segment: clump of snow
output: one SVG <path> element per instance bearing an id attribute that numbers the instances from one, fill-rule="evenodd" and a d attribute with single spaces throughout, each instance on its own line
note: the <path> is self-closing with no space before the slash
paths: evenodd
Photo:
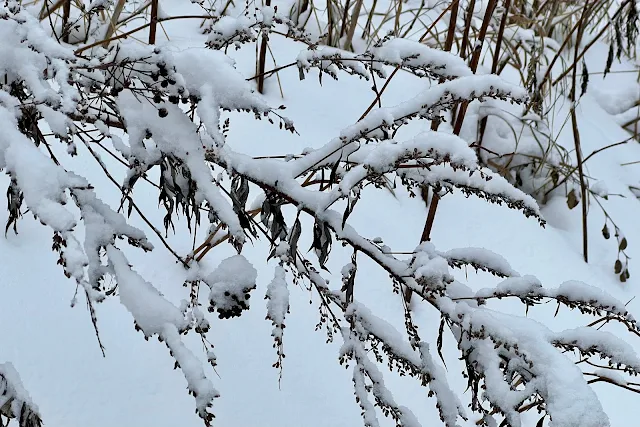
<path id="1" fill-rule="evenodd" d="M 284 267 L 278 265 L 275 271 L 273 280 L 268 285 L 266 294 L 267 302 L 267 318 L 272 321 L 274 327 L 271 335 L 275 338 L 276 342 L 281 342 L 282 340 L 285 317 L 289 310 L 289 291 L 287 286 Z"/>
<path id="2" fill-rule="evenodd" d="M 627 310 L 624 303 L 613 297 L 599 288 L 577 281 L 565 281 L 558 288 L 545 290 L 545 294 L 551 297 L 564 297 L 571 301 L 581 302 L 597 306 L 608 312 L 621 316 L 630 321 L 635 321 L 633 316 Z"/>
<path id="3" fill-rule="evenodd" d="M 189 389 L 196 399 L 196 409 L 201 417 L 206 419 L 211 416 L 207 411 L 213 399 L 218 397 L 219 393 L 214 389 L 212 384 L 206 377 L 203 370 L 202 364 L 183 343 L 180 337 L 180 333 L 188 328 L 189 322 L 183 315 L 182 311 L 161 295 L 159 291 L 130 268 L 127 260 L 120 250 L 112 246 L 108 246 L 107 253 L 113 272 L 117 280 L 121 302 L 132 315 L 138 327 L 148 336 L 157 334 L 166 344 L 186 378 Z"/>
<path id="4" fill-rule="evenodd" d="M 460 57 L 438 49 L 434 49 L 415 41 L 399 38 L 394 38 L 384 42 L 381 46 L 374 48 L 371 52 L 374 58 L 379 59 L 389 64 L 414 68 L 426 68 L 438 75 L 449 78 L 467 76 L 473 74 L 464 60 Z"/>
<path id="5" fill-rule="evenodd" d="M 605 369 L 599 368 L 594 371 L 594 375 L 604 378 L 612 382 L 617 385 L 624 387 L 628 385 L 628 382 L 623 375 L 609 369 Z"/>
<path id="6" fill-rule="evenodd" d="M 221 261 L 217 268 L 211 273 L 203 279 L 210 288 L 209 300 L 211 305 L 210 311 L 216 309 L 221 318 L 240 316 L 243 310 L 249 310 L 249 305 L 250 291 L 256 287 L 257 271 L 247 259 L 241 255 L 235 255 Z"/>
<path id="7" fill-rule="evenodd" d="M 599 196 L 606 199 L 608 197 L 609 193 L 608 188 L 605 182 L 601 180 L 602 181 L 598 181 L 589 187 L 592 192 L 598 196 Z"/>
<path id="8" fill-rule="evenodd" d="M 494 274 L 506 277 L 516 277 L 520 276 L 518 272 L 512 269 L 508 262 L 504 257 L 485 248 L 455 248 L 442 253 L 440 255 L 447 259 L 449 263 L 455 266 L 459 264 L 469 264 L 476 268 L 486 270 Z"/>
<path id="9" fill-rule="evenodd" d="M 457 321 L 463 329 L 479 333 L 478 338 L 464 338 L 461 344 L 462 348 L 472 352 L 472 356 L 484 374 L 487 387 L 486 396 L 504 411 L 510 423 L 520 423 L 520 414 L 513 409 L 516 403 L 536 392 L 542 395 L 554 425 L 574 427 L 604 427 L 609 425 L 609 421 L 595 392 L 590 388 L 581 371 L 573 362 L 551 344 L 554 333 L 538 322 L 527 318 L 512 316 L 482 307 L 475 308 L 462 303 L 452 305 L 444 304 L 440 307 L 453 319 L 462 319 Z M 533 374 L 530 380 L 532 386 L 519 393 L 511 393 L 501 369 L 497 369 L 500 362 L 499 355 L 507 352 L 520 362 L 512 361 Z"/>
<path id="10" fill-rule="evenodd" d="M 118 284 L 120 301 L 132 315 L 137 324 L 147 336 L 162 334 L 167 324 L 171 324 L 179 330 L 185 330 L 188 324 L 180 309 L 164 298 L 156 288 L 131 269 L 123 253 L 113 246 L 109 246 L 106 251 Z"/>
<path id="11" fill-rule="evenodd" d="M 530 295 L 535 293 L 541 289 L 542 285 L 536 277 L 530 275 L 526 275 L 521 277 L 510 277 L 503 280 L 494 288 L 484 288 L 475 293 L 477 298 L 487 298 L 493 296 L 509 295 L 522 296 Z"/>
<path id="12" fill-rule="evenodd" d="M 27 426 L 38 427 L 42 425 L 38 408 L 33 402 L 29 394 L 23 385 L 22 381 L 18 372 L 10 362 L 0 363 L 0 414 L 12 418 L 18 419 L 21 426 Z"/>
<path id="13" fill-rule="evenodd" d="M 640 359 L 631 345 L 621 340 L 616 336 L 609 332 L 588 327 L 582 327 L 563 331 L 556 334 L 553 339 L 554 342 L 575 346 L 584 352 L 597 351 L 603 356 L 609 358 L 612 363 L 618 365 L 623 365 L 636 372 L 640 372 Z"/>

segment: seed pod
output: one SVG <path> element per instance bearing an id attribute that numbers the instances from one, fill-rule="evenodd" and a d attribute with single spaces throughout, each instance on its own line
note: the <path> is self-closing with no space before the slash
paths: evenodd
<path id="1" fill-rule="evenodd" d="M 567 204 L 569 208 L 570 209 L 571 209 L 575 208 L 578 204 L 579 203 L 577 198 L 575 190 L 572 190 L 567 196 Z"/>
<path id="2" fill-rule="evenodd" d="M 623 237 L 619 243 L 619 249 L 620 251 L 624 251 L 627 247 L 627 242 L 626 238 Z"/>
<path id="3" fill-rule="evenodd" d="M 622 270 L 622 263 L 619 259 L 615 261 L 614 267 L 614 271 L 616 274 L 620 274 Z"/>

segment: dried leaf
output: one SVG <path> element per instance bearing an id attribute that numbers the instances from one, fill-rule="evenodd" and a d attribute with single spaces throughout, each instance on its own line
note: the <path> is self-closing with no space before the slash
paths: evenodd
<path id="1" fill-rule="evenodd" d="M 589 75 L 586 63 L 587 62 L 583 60 L 582 68 L 581 83 L 581 95 L 579 96 L 583 96 L 587 91 L 588 83 L 589 79 Z"/>
<path id="2" fill-rule="evenodd" d="M 607 59 L 606 66 L 605 66 L 603 78 L 610 72 L 614 57 L 614 46 L 613 41 L 609 46 L 608 56 Z"/>
<path id="3" fill-rule="evenodd" d="M 336 183 L 337 171 L 338 168 L 342 158 L 342 156 L 340 156 L 340 158 L 336 161 L 331 170 L 331 171 L 328 184 L 330 186 Z"/>
<path id="4" fill-rule="evenodd" d="M 627 242 L 626 238 L 623 237 L 619 243 L 619 249 L 620 251 L 624 251 L 627 247 Z"/>
<path id="5" fill-rule="evenodd" d="M 295 221 L 290 233 L 289 238 L 289 255 L 294 261 L 297 250 L 299 238 L 301 234 L 301 223 L 298 215 Z"/>
<path id="6" fill-rule="evenodd" d="M 614 267 L 614 271 L 616 274 L 620 274 L 622 270 L 623 266 L 622 267 L 622 263 L 619 259 L 615 261 Z"/>
<path id="7" fill-rule="evenodd" d="M 438 333 L 437 344 L 437 351 L 439 356 L 445 367 L 446 368 L 448 367 L 447 366 L 444 358 L 442 353 L 443 341 L 443 337 L 445 322 L 445 318 L 441 316 L 441 320 Z"/>
<path id="8" fill-rule="evenodd" d="M 569 193 L 567 197 L 567 204 L 570 210 L 576 207 L 579 203 L 578 199 L 577 199 L 575 190 L 571 190 Z"/>
<path id="9" fill-rule="evenodd" d="M 343 214 L 342 223 L 342 227 L 344 230 L 344 227 L 348 218 L 352 211 L 352 204 L 349 202 L 347 202 L 347 205 Z"/>

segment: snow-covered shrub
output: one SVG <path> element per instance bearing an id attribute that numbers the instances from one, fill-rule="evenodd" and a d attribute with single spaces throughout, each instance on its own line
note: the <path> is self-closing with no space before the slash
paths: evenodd
<path id="1" fill-rule="evenodd" d="M 595 75 L 616 79 L 610 72 L 615 61 L 627 59 L 632 66 L 636 58 L 639 18 L 637 1 L 627 0 L 598 0 L 588 1 L 476 0 L 424 1 L 411 4 L 397 0 L 385 2 L 354 0 L 317 2 L 291 1 L 284 2 L 292 20 L 319 37 L 322 43 L 358 52 L 371 48 L 390 32 L 397 36 L 418 38 L 429 46 L 450 50 L 472 64 L 475 50 L 481 49 L 482 54 L 478 59 L 478 72 L 500 75 L 527 88 L 529 99 L 525 108 L 506 109 L 491 102 L 470 106 L 459 134 L 472 143 L 481 164 L 501 175 L 517 188 L 532 196 L 542 205 L 556 197 L 565 198 L 570 209 L 580 208 L 585 225 L 592 206 L 603 213 L 606 225 L 622 236 L 622 232 L 607 211 L 605 198 L 590 187 L 598 178 L 589 173 L 590 159 L 603 150 L 613 148 L 619 144 L 584 154 L 579 135 L 572 136 L 572 141 L 562 141 L 561 134 L 569 132 L 577 133 L 575 112 Z M 628 96 L 626 101 L 612 106 L 624 127 L 632 126 L 637 140 L 637 97 Z M 617 246 L 618 256 L 612 270 L 623 283 L 629 278 L 629 255 Z M 608 51 L 597 64 L 586 59 L 598 44 L 608 44 Z M 455 21 L 454 43 L 447 47 L 448 27 L 451 20 Z M 583 234 L 583 257 L 589 261 L 586 230 Z M 454 108 L 446 118 L 455 128 L 457 115 Z"/>
<path id="2" fill-rule="evenodd" d="M 479 106 L 477 110 L 478 121 L 468 120 L 466 134 L 476 138 L 475 146 L 481 163 L 505 177 L 511 184 L 534 197 L 541 205 L 556 197 L 565 197 L 569 209 L 580 207 L 584 226 L 583 237 L 583 257 L 588 263 L 587 224 L 590 207 L 599 207 L 605 218 L 604 229 L 612 228 L 618 240 L 617 250 L 618 256 L 612 270 L 623 283 L 629 278 L 629 257 L 625 251 L 626 245 L 619 245 L 624 235 L 607 211 L 606 205 L 607 193 L 598 190 L 597 178 L 588 173 L 592 157 L 605 150 L 612 149 L 630 141 L 623 141 L 586 153 L 580 142 L 576 110 L 580 109 L 581 98 L 588 92 L 593 73 L 606 79 L 614 61 L 636 58 L 639 19 L 637 2 L 622 0 L 599 0 L 587 2 L 534 2 L 514 0 L 502 2 L 489 2 L 487 7 L 496 7 L 490 22 L 497 31 L 489 40 L 484 65 L 486 69 L 520 82 L 529 92 L 529 101 L 525 109 L 508 111 L 490 106 Z M 595 44 L 609 44 L 608 53 L 601 63 L 586 60 Z M 473 31 L 478 25 L 483 9 L 471 13 L 476 19 L 461 21 L 458 25 L 470 25 Z M 570 133 L 570 140 L 561 142 L 564 133 Z M 463 2 L 468 6 L 476 2 Z M 594 67 L 598 67 L 597 73 L 592 72 Z"/>
<path id="3" fill-rule="evenodd" d="M 236 150 L 227 141 L 228 126 L 220 111 L 240 111 L 278 124 L 286 131 L 295 132 L 294 124 L 256 92 L 222 52 L 211 49 L 256 41 L 254 30 L 292 24 L 268 6 L 250 16 L 216 18 L 210 29 L 209 47 L 178 51 L 120 41 L 87 44 L 74 50 L 16 2 L 6 0 L 0 8 L 0 167 L 10 176 L 7 229 L 19 230 L 17 223 L 25 208 L 50 230 L 63 272 L 84 291 L 98 335 L 95 304 L 116 293 L 146 338 L 155 336 L 165 344 L 185 378 L 199 415 L 208 426 L 213 422 L 212 404 L 219 394 L 195 354 L 185 344 L 180 336 L 193 332 L 205 336 L 211 327 L 202 306 L 224 318 L 240 316 L 248 309 L 258 276 L 253 265 L 274 258 L 278 264 L 265 296 L 278 359 L 274 366 L 281 369 L 289 300 L 288 281 L 304 281 L 318 293 L 326 330 L 343 341 L 339 362 L 351 367 L 355 396 L 366 426 L 378 426 L 380 411 L 401 426 L 421 425 L 410 409 L 398 402 L 385 384 L 380 365 L 413 377 L 433 395 L 443 424 L 452 427 L 477 414 L 482 425 L 521 425 L 521 412 L 534 407 L 550 417 L 555 426 L 600 427 L 609 424 L 603 408 L 567 349 L 584 359 L 595 355 L 608 361 L 611 368 L 635 376 L 640 369 L 640 361 L 625 341 L 591 327 L 554 332 L 534 321 L 487 308 L 488 299 L 515 298 L 528 307 L 550 300 L 590 315 L 604 316 L 638 334 L 638 326 L 623 304 L 596 289 L 574 281 L 546 289 L 535 277 L 519 275 L 498 255 L 485 250 L 464 248 L 443 253 L 427 240 L 408 255 L 397 255 L 379 240 L 354 228 L 349 220 L 366 188 L 385 188 L 396 182 L 414 196 L 428 189 L 440 198 L 456 190 L 513 209 L 543 224 L 536 201 L 478 162 L 477 152 L 456 132 L 435 129 L 400 140 L 397 132 L 414 119 L 439 123 L 455 108 L 460 122 L 468 106 L 490 100 L 522 105 L 530 101 L 526 90 L 495 75 L 480 75 L 459 56 L 404 39 L 386 36 L 360 54 L 313 44 L 302 50 L 296 62 L 302 78 L 313 68 L 336 79 L 340 70 L 367 79 L 387 77 L 388 65 L 431 81 L 432 85 L 396 106 L 376 108 L 319 148 L 284 158 L 254 158 Z M 139 213 L 160 242 L 163 234 L 144 216 L 133 195 L 137 184 L 148 177 L 151 170 L 158 170 L 157 195 L 166 212 L 164 227 L 166 233 L 182 213 L 190 229 L 205 222 L 211 232 L 206 242 L 186 258 L 167 247 L 183 265 L 190 299 L 177 307 L 132 268 L 123 249 L 127 244 L 148 252 L 154 248 L 143 231 L 130 225 L 122 211 Z M 389 285 L 404 302 L 402 291 L 410 290 L 419 302 L 436 311 L 441 319 L 438 343 L 423 341 L 406 304 L 404 335 L 355 298 L 359 258 L 365 257 L 389 274 Z M 68 156 L 82 155 L 95 163 L 122 193 L 121 207 L 115 209 L 102 201 L 100 192 L 85 178 L 65 167 L 65 158 L 54 155 L 53 144 L 65 144 Z M 449 387 L 445 370 L 436 359 L 446 330 L 455 338 L 471 392 L 468 412 L 459 396 Z M 451 269 L 470 266 L 504 278 L 496 287 L 475 292 L 453 278 Z M 337 241 L 354 252 L 342 271 L 342 287 L 330 287 L 323 272 Z M 238 252 L 207 274 L 198 263 L 211 248 L 225 241 Z M 109 140 L 115 156 L 128 166 L 128 174 L 118 182 L 93 147 Z M 271 246 L 262 259 L 247 260 L 242 249 L 250 239 L 265 239 Z M 309 259 L 299 246 L 301 236 L 309 236 L 318 262 Z M 300 217 L 310 217 L 314 226 L 305 227 Z M 206 356 L 215 367 L 216 357 L 212 349 Z M 251 192 L 260 203 L 248 205 Z M 210 288 L 203 302 L 199 290 Z"/>
<path id="4" fill-rule="evenodd" d="M 9 425 L 10 419 L 15 419 L 19 427 L 41 427 L 42 423 L 37 406 L 31 400 L 30 396 L 23 386 L 20 376 L 11 363 L 0 363 L 0 425 Z"/>

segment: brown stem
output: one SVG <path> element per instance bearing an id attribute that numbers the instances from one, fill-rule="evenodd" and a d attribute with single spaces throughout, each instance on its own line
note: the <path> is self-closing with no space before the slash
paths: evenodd
<path id="1" fill-rule="evenodd" d="M 487 31 L 493 12 L 497 3 L 497 0 L 490 0 L 486 10 L 484 18 L 478 35 L 478 39 L 471 59 L 470 68 L 473 73 L 475 73 L 477 69 L 482 51 L 482 46 L 483 46 Z M 459 135 L 461 130 L 469 103 L 467 100 L 461 103 L 456 119 L 454 129 L 454 134 Z"/>
<path id="2" fill-rule="evenodd" d="M 69 36 L 70 30 L 71 29 L 67 28 L 70 15 L 71 5 L 71 0 L 66 0 L 63 5 L 62 29 L 62 39 L 65 43 L 69 43 Z"/>
<path id="3" fill-rule="evenodd" d="M 354 6 L 345 42 L 344 47 L 345 50 L 350 50 L 353 38 L 357 24 L 363 2 L 363 0 L 357 0 Z M 346 10 L 345 15 L 346 17 Z"/>
<path id="4" fill-rule="evenodd" d="M 259 54 L 257 76 L 258 74 L 258 80 L 257 84 L 259 93 L 263 94 L 264 92 L 265 72 L 268 37 L 263 29 L 261 36 L 261 42 Z M 271 0 L 266 0 L 266 6 L 271 6 Z"/>
<path id="5" fill-rule="evenodd" d="M 297 65 L 297 62 L 293 62 L 282 66 L 277 67 L 268 71 L 266 71 L 261 74 L 246 79 L 247 81 L 251 81 L 262 77 L 266 77 L 277 72 L 290 67 Z"/>
<path id="6" fill-rule="evenodd" d="M 588 232 L 587 191 L 583 168 L 583 162 L 580 137 L 578 126 L 577 115 L 575 110 L 577 101 L 577 96 L 576 91 L 577 87 L 577 68 L 574 66 L 572 76 L 572 87 L 570 93 L 570 99 L 572 103 L 571 110 L 571 117 L 574 140 L 581 191 L 583 246 L 583 253 L 584 261 L 588 263 Z M 579 21 L 580 23 L 577 35 L 574 53 L 574 65 L 578 62 L 578 52 L 584 29 L 584 20 L 587 15 L 588 8 L 586 4 Z"/>
<path id="7" fill-rule="evenodd" d="M 504 0 L 504 11 L 497 36 L 496 46 L 493 59 L 491 73 L 495 75 L 499 64 L 500 53 L 504 32 L 508 18 L 510 8 L 511 4 L 511 0 Z M 477 149 L 476 148 L 478 159 L 481 159 L 481 149 L 487 122 L 487 117 L 483 117 L 480 123 L 479 130 Z"/>
<path id="8" fill-rule="evenodd" d="M 427 185 L 421 189 L 421 194 L 424 201 L 429 207 L 429 209 L 421 237 L 421 243 L 430 240 L 430 235 L 435 217 L 439 200 L 438 194 L 434 192 L 430 202 L 428 201 L 429 189 Z M 450 51 L 453 45 L 456 27 L 457 17 L 459 6 L 459 0 L 453 0 L 451 4 L 451 14 L 447 36 L 444 48 L 445 51 Z M 408 311 L 413 293 L 412 289 L 406 287 L 404 291 L 404 298 Z M 439 126 L 439 120 L 433 120 L 431 127 L 433 131 L 437 130 Z"/>
<path id="9" fill-rule="evenodd" d="M 373 0 L 373 3 L 369 12 L 367 21 L 364 28 L 362 38 L 363 36 L 363 39 L 367 36 L 371 29 L 372 21 L 374 15 L 378 0 Z"/>
<path id="10" fill-rule="evenodd" d="M 397 6 L 395 14 L 394 30 L 394 34 L 397 38 L 401 35 L 399 33 L 400 29 L 400 20 L 402 13 L 402 8 L 403 0 L 396 0 L 397 2 Z"/>
<path id="11" fill-rule="evenodd" d="M 150 32 L 149 30 L 149 44 L 154 45 L 156 42 L 156 37 L 158 17 L 158 0 L 152 0 L 151 7 Z"/>
<path id="12" fill-rule="evenodd" d="M 343 12 L 343 16 L 339 38 L 341 39 L 344 36 L 346 29 L 348 17 L 348 10 L 350 6 L 350 0 L 346 0 L 346 1 Z"/>
<path id="13" fill-rule="evenodd" d="M 470 0 L 467 8 L 467 12 L 465 18 L 465 27 L 464 32 L 462 38 L 462 44 L 460 50 L 460 57 L 465 59 L 466 55 L 466 50 L 469 43 L 469 34 L 471 26 L 471 21 L 473 16 L 473 12 L 475 5 L 475 0 Z"/>

